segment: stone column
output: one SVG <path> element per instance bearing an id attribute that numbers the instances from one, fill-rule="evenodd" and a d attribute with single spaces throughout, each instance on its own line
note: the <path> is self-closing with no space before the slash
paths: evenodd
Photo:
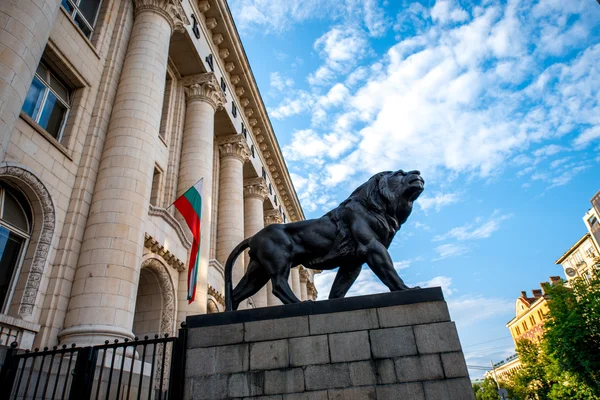
<path id="1" fill-rule="evenodd" d="M 240 134 L 217 138 L 220 153 L 219 196 L 217 238 L 217 259 L 224 266 L 227 259 L 232 250 L 244 239 L 244 207 L 243 166 L 250 156 L 250 150 L 245 138 Z M 244 274 L 243 255 L 237 258 L 232 275 L 234 288 Z"/>
<path id="2" fill-rule="evenodd" d="M 2 65 L 0 75 L 0 160 L 5 160 L 5 153 L 10 137 L 23 105 L 56 18 L 62 0 L 1 0 L 0 5 L 0 46 L 2 53 L 0 60 Z"/>
<path id="3" fill-rule="evenodd" d="M 135 5 L 135 17 L 110 120 L 86 227 L 65 321 L 65 329 L 59 334 L 60 342 L 84 345 L 115 339 L 133 338 L 132 330 L 144 239 L 144 221 L 147 217 L 155 159 L 154 150 L 159 132 L 170 37 L 174 30 L 180 30 L 188 21 L 178 1 L 136 0 Z"/>
<path id="4" fill-rule="evenodd" d="M 186 110 L 178 178 L 178 185 L 177 196 L 181 195 L 203 177 L 202 210 L 202 223 L 199 266 L 196 290 L 196 300 L 190 305 L 187 301 L 187 270 L 180 273 L 178 300 L 179 321 L 188 314 L 204 314 L 207 310 L 208 275 L 210 246 L 210 238 L 212 226 L 214 138 L 214 117 L 216 110 L 224 105 L 225 97 L 213 73 L 207 73 L 184 77 L 182 81 L 186 95 Z M 186 226 L 184 221 L 181 226 Z"/>
<path id="5" fill-rule="evenodd" d="M 278 210 L 274 209 L 266 212 L 264 218 L 264 225 L 267 226 L 274 223 L 282 223 L 282 219 L 281 215 Z M 267 302 L 268 306 L 272 306 L 281 305 L 282 303 L 273 293 L 273 288 L 271 280 L 267 284 Z"/>
<path id="6" fill-rule="evenodd" d="M 296 296 L 301 299 L 302 292 L 301 291 L 301 285 L 300 278 L 299 267 L 298 267 L 291 269 L 292 285 L 292 289 Z"/>
<path id="7" fill-rule="evenodd" d="M 300 284 L 301 294 L 300 299 L 303 301 L 309 300 L 308 299 L 307 284 L 309 280 L 308 279 L 308 273 L 306 270 L 302 269 L 299 271 L 300 279 Z"/>
<path id="8" fill-rule="evenodd" d="M 264 201 L 268 194 L 266 183 L 262 177 L 244 180 L 244 237 L 247 238 L 255 234 L 264 227 L 264 213 L 263 211 Z M 264 307 L 268 306 L 267 285 L 263 288 L 252 297 L 255 307 Z M 249 257 L 246 261 L 246 267 L 249 261 Z"/>

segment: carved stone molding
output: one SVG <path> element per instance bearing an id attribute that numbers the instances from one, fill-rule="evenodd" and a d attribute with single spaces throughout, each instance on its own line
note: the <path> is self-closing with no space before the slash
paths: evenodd
<path id="1" fill-rule="evenodd" d="M 262 202 L 268 195 L 268 191 L 267 186 L 265 180 L 261 177 L 256 178 L 246 179 L 244 182 L 244 197 L 255 198 L 259 198 Z"/>
<path id="2" fill-rule="evenodd" d="M 169 265 L 175 269 L 180 272 L 186 270 L 186 264 L 168 250 L 165 249 L 163 245 L 147 233 L 145 233 L 145 237 L 144 246 L 150 250 L 153 253 L 159 256 Z"/>
<path id="3" fill-rule="evenodd" d="M 307 284 L 307 292 L 309 297 L 313 299 L 316 299 L 318 295 L 318 292 L 313 282 L 308 281 Z"/>
<path id="4" fill-rule="evenodd" d="M 278 209 L 274 209 L 272 210 L 266 211 L 264 214 L 264 225 L 267 226 L 271 224 L 277 223 L 279 224 L 283 222 L 282 217 Z"/>
<path id="5" fill-rule="evenodd" d="M 237 96 L 242 96 L 244 94 L 245 90 L 243 87 L 239 86 L 238 86 L 236 87 L 235 88 L 235 92 Z M 243 108 L 243 105 L 242 106 Z"/>
<path id="6" fill-rule="evenodd" d="M 217 302 L 223 306 L 225 306 L 225 299 L 224 297 L 219 291 L 209 284 L 208 287 L 208 295 L 213 297 Z"/>
<path id="7" fill-rule="evenodd" d="M 188 102 L 199 100 L 207 102 L 216 110 L 219 109 L 225 104 L 226 100 L 225 96 L 215 76 L 212 72 L 183 77 L 182 81 Z"/>
<path id="8" fill-rule="evenodd" d="M 216 19 L 214 18 L 209 18 L 205 20 L 206 26 L 209 30 L 210 30 L 214 29 L 217 25 L 218 24 Z"/>
<path id="9" fill-rule="evenodd" d="M 230 72 L 234 70 L 235 68 L 235 64 L 233 62 L 229 62 L 225 64 L 225 70 L 228 72 Z"/>
<path id="10" fill-rule="evenodd" d="M 240 160 L 240 161 L 245 162 L 250 159 L 250 149 L 243 135 L 239 134 L 222 137 L 218 137 L 216 141 L 220 152 L 221 158 L 233 157 Z"/>
<path id="11" fill-rule="evenodd" d="M 163 208 L 150 205 L 148 215 L 153 216 L 158 216 L 163 218 L 176 232 L 181 242 L 186 249 L 191 248 L 192 242 L 187 236 L 181 225 L 167 210 Z"/>
<path id="12" fill-rule="evenodd" d="M 251 118 L 250 120 L 249 118 L 249 122 L 248 120 L 250 126 L 252 127 L 256 126 L 257 122 L 258 122 L 256 118 Z"/>
<path id="13" fill-rule="evenodd" d="M 142 269 L 146 268 L 155 274 L 159 285 L 162 298 L 162 304 L 160 329 L 162 333 L 168 333 L 173 336 L 175 327 L 175 317 L 176 295 L 171 276 L 167 269 L 166 265 L 156 258 L 152 257 L 142 261 Z"/>
<path id="14" fill-rule="evenodd" d="M 245 114 L 247 117 L 251 117 L 253 115 L 254 111 L 252 108 L 245 108 L 244 110 Z"/>
<path id="15" fill-rule="evenodd" d="M 239 75 L 232 75 L 230 78 L 231 82 L 233 85 L 237 85 L 238 82 L 239 84 L 240 79 Z"/>
<path id="16" fill-rule="evenodd" d="M 246 107 L 250 102 L 248 98 L 244 97 L 245 98 L 240 99 L 240 104 L 243 106 L 241 107 Z"/>
<path id="17" fill-rule="evenodd" d="M 185 32 L 185 26 L 191 24 L 181 4 L 181 0 L 134 0 L 135 10 L 135 15 L 136 15 L 144 11 L 152 11 L 164 16 L 169 23 L 173 32 Z"/>
<path id="18" fill-rule="evenodd" d="M 203 0 L 198 2 L 198 8 L 201 13 L 204 13 L 210 9 L 210 5 L 208 0 Z"/>
<path id="19" fill-rule="evenodd" d="M 227 48 L 223 48 L 219 50 L 219 55 L 221 59 L 223 59 L 227 58 L 230 53 L 228 49 Z"/>
<path id="20" fill-rule="evenodd" d="M 41 229 L 39 232 L 39 237 L 35 237 L 29 246 L 36 246 L 27 277 L 24 290 L 19 307 L 19 315 L 23 316 L 28 315 L 32 315 L 38 294 L 42 277 L 47 264 L 56 222 L 55 210 L 51 195 L 43 183 L 35 174 L 20 166 L 8 163 L 0 164 L 0 178 L 4 178 L 12 182 L 24 192 L 28 198 L 32 195 L 37 198 L 29 200 L 39 201 L 40 210 L 43 215 Z"/>
<path id="21" fill-rule="evenodd" d="M 222 34 L 218 33 L 220 34 L 217 34 L 213 35 L 212 39 L 214 44 L 217 46 L 222 43 L 224 39 Z"/>
<path id="22" fill-rule="evenodd" d="M 299 270 L 300 280 L 302 283 L 306 283 L 309 282 L 308 272 L 304 268 L 300 268 Z"/>

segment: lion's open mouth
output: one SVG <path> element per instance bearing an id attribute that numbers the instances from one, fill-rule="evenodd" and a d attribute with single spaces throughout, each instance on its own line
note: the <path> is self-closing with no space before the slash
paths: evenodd
<path id="1" fill-rule="evenodd" d="M 409 185 L 411 185 L 415 183 L 415 182 L 419 182 L 421 185 L 422 186 L 424 185 L 424 181 L 422 177 L 418 176 L 415 176 L 414 178 L 409 181 Z"/>

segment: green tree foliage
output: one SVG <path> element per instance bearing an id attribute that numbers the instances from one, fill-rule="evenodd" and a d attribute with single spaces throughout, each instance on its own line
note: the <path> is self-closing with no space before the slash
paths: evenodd
<path id="1" fill-rule="evenodd" d="M 550 312 L 544 326 L 544 341 L 548 351 L 548 355 L 556 361 L 558 370 L 567 371 L 572 377 L 573 382 L 577 382 L 581 385 L 587 386 L 596 399 L 600 398 L 600 274 L 596 274 L 596 277 L 587 282 L 581 279 L 572 280 L 570 289 L 561 284 L 552 286 L 548 290 L 552 300 L 549 304 Z"/>
<path id="2" fill-rule="evenodd" d="M 522 339 L 517 344 L 517 350 L 521 364 L 521 368 L 513 375 L 510 383 L 516 399 L 528 400 L 547 399 L 553 382 L 549 381 L 546 371 L 549 361 L 543 346 L 539 346 L 527 339 Z"/>
<path id="3" fill-rule="evenodd" d="M 473 384 L 473 389 L 475 394 L 476 400 L 498 400 L 499 398 L 498 392 L 497 385 L 494 380 L 490 378 L 486 378 L 483 382 L 479 383 Z"/>

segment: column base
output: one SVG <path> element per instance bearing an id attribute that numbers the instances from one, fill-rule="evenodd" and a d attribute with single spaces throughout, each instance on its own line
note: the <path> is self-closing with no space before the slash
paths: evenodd
<path id="1" fill-rule="evenodd" d="M 135 337 L 131 330 L 126 329 L 109 325 L 84 325 L 82 326 L 76 326 L 67 328 L 61 331 L 58 335 L 59 340 L 61 344 L 69 344 L 73 343 L 79 346 L 86 346 L 102 344 L 107 340 L 112 343 L 116 339 L 122 341 L 126 338 L 132 341 Z"/>

